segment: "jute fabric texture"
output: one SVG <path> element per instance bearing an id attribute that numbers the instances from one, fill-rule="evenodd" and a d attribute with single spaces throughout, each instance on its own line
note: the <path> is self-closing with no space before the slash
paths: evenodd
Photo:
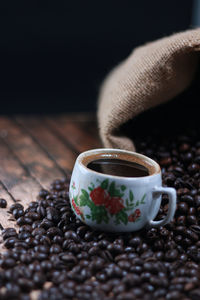
<path id="1" fill-rule="evenodd" d="M 191 84 L 198 66 L 200 49 L 200 29 L 196 29 L 180 33 L 149 43 L 134 50 L 127 59 L 118 65 L 106 78 L 101 88 L 98 103 L 98 109 L 97 116 L 101 139 L 105 147 L 118 148 L 130 150 L 135 150 L 134 143 L 131 139 L 120 131 L 122 125 L 142 112 L 172 99 L 187 88 Z"/>

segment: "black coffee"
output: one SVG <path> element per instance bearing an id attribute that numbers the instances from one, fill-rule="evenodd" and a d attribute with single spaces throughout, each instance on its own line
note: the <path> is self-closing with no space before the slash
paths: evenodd
<path id="1" fill-rule="evenodd" d="M 147 168 L 137 163 L 129 161 L 118 159 L 98 159 L 91 162 L 87 165 L 88 168 L 97 172 L 104 173 L 104 174 L 120 176 L 127 177 L 139 177 L 148 176 L 149 172 Z"/>

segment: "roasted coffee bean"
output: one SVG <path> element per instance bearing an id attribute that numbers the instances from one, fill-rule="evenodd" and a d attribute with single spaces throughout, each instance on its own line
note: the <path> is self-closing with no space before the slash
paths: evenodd
<path id="1" fill-rule="evenodd" d="M 17 243 L 18 239 L 14 236 L 15 237 L 10 237 L 5 240 L 4 244 L 6 248 L 10 248 L 14 247 L 16 241 Z"/>
<path id="2" fill-rule="evenodd" d="M 16 265 L 16 261 L 12 258 L 5 258 L 4 260 L 0 261 L 0 264 L 2 268 L 10 268 L 15 266 Z"/>
<path id="3" fill-rule="evenodd" d="M 44 228 L 35 228 L 32 232 L 32 236 L 34 236 L 38 235 L 43 236 L 46 232 Z"/>
<path id="4" fill-rule="evenodd" d="M 35 229 L 40 227 L 40 221 L 36 220 L 37 221 L 32 222 L 32 229 Z"/>
<path id="5" fill-rule="evenodd" d="M 188 212 L 188 208 L 189 210 L 188 204 L 185 202 L 180 202 L 178 205 L 178 212 L 182 214 L 187 214 Z"/>
<path id="6" fill-rule="evenodd" d="M 24 292 L 29 292 L 32 288 L 33 290 L 34 285 L 35 284 L 31 281 L 25 278 L 19 278 L 17 283 L 18 283 L 20 287 Z"/>
<path id="7" fill-rule="evenodd" d="M 12 213 L 16 220 L 17 218 L 18 220 L 18 218 L 23 216 L 24 214 L 24 210 L 20 208 L 15 208 L 12 212 Z"/>
<path id="8" fill-rule="evenodd" d="M 191 146 L 187 143 L 182 143 L 179 147 L 179 151 L 181 152 L 185 152 L 189 151 L 190 147 Z"/>
<path id="9" fill-rule="evenodd" d="M 18 239 L 21 240 L 25 240 L 32 235 L 30 234 L 32 233 L 25 231 L 23 231 L 18 234 Z"/>
<path id="10" fill-rule="evenodd" d="M 44 217 L 46 216 L 46 212 L 45 208 L 41 205 L 38 205 L 37 210 L 36 210 L 39 216 Z"/>
<path id="11" fill-rule="evenodd" d="M 52 207 L 48 207 L 46 210 L 47 216 L 46 216 L 48 220 L 55 222 L 57 222 L 59 219 L 59 214 L 57 210 L 58 209 L 56 209 Z"/>
<path id="12" fill-rule="evenodd" d="M 31 263 L 33 259 L 32 255 L 31 255 L 27 253 L 23 254 L 21 254 L 20 259 L 21 262 L 27 264 Z"/>
<path id="13" fill-rule="evenodd" d="M 42 269 L 40 262 L 37 260 L 35 260 L 35 261 L 31 263 L 28 265 L 28 269 L 32 272 L 40 272 Z"/>
<path id="14" fill-rule="evenodd" d="M 46 278 L 44 274 L 40 272 L 35 272 L 33 277 L 33 281 L 36 287 L 37 286 L 39 288 L 41 288 L 45 282 Z"/>
<path id="15" fill-rule="evenodd" d="M 35 221 L 35 220 L 39 220 L 40 219 L 40 215 L 36 212 L 29 212 L 25 214 L 25 217 L 27 217 Z"/>
<path id="16" fill-rule="evenodd" d="M 77 235 L 74 231 L 70 230 L 66 232 L 65 233 L 64 237 L 65 235 L 65 239 L 70 239 L 75 241 L 76 242 L 80 241 L 79 240 L 79 239 Z"/>
<path id="17" fill-rule="evenodd" d="M 52 227 L 48 229 L 47 232 L 47 236 L 51 238 L 53 238 L 57 235 L 62 236 L 63 234 L 61 230 L 59 228 L 55 227 Z"/>
<path id="18" fill-rule="evenodd" d="M 171 157 L 164 157 L 166 158 L 162 158 L 159 162 L 161 166 L 170 166 L 172 162 L 172 161 Z"/>
<path id="19" fill-rule="evenodd" d="M 49 249 L 50 250 L 48 246 L 47 245 L 39 244 L 40 245 L 36 245 L 34 248 L 34 249 L 36 252 L 45 253 L 49 253 Z"/>
<path id="20" fill-rule="evenodd" d="M 196 163 L 193 163 L 189 165 L 187 169 L 189 173 L 189 174 L 193 175 L 194 174 L 200 170 L 200 165 Z"/>
<path id="21" fill-rule="evenodd" d="M 22 225 L 19 229 L 19 233 L 23 232 L 27 232 L 31 233 L 32 231 L 32 226 L 28 225 Z"/>
<path id="22" fill-rule="evenodd" d="M 189 205 L 194 205 L 194 200 L 192 196 L 190 195 L 182 195 L 181 198 L 182 201 L 187 203 Z"/>
<path id="23" fill-rule="evenodd" d="M 39 261 L 46 260 L 48 258 L 48 254 L 47 253 L 39 252 L 35 252 L 34 255 L 34 259 L 38 260 Z"/>
<path id="24" fill-rule="evenodd" d="M 43 260 L 41 263 L 41 268 L 45 271 L 50 271 L 52 269 L 52 265 L 51 261 L 47 260 Z"/>
<path id="25" fill-rule="evenodd" d="M 188 238 L 194 241 L 198 241 L 198 235 L 193 231 L 188 228 L 189 229 L 186 229 L 184 233 L 186 236 Z"/>
<path id="26" fill-rule="evenodd" d="M 57 235 L 53 237 L 53 242 L 57 244 L 62 245 L 63 243 L 63 237 L 62 237 L 58 235 Z"/>
<path id="27" fill-rule="evenodd" d="M 26 224 L 25 221 L 24 217 L 22 216 L 18 218 L 17 219 L 17 225 L 21 226 L 22 225 Z"/>
<path id="28" fill-rule="evenodd" d="M 166 296 L 166 300 L 171 300 L 180 299 L 181 295 L 182 296 L 181 292 L 177 291 L 171 291 L 173 292 L 169 292 Z"/>
<path id="29" fill-rule="evenodd" d="M 17 237 L 17 233 L 15 229 L 13 228 L 8 228 L 2 231 L 3 240 L 5 240 L 11 237 Z"/>
<path id="30" fill-rule="evenodd" d="M 0 208 L 6 208 L 7 206 L 7 201 L 5 199 L 1 198 L 0 199 Z"/>
<path id="31" fill-rule="evenodd" d="M 28 246 L 26 242 L 24 241 L 16 241 L 14 244 L 15 247 L 21 248 L 28 249 Z"/>
<path id="32" fill-rule="evenodd" d="M 140 245 L 141 243 L 141 238 L 139 236 L 135 236 L 137 237 L 132 238 L 129 242 L 130 245 L 134 247 L 136 247 Z"/>
<path id="33" fill-rule="evenodd" d="M 62 249 L 60 245 L 58 244 L 53 244 L 50 248 L 49 250 L 51 254 L 57 254 L 63 251 L 62 250 Z"/>
<path id="34" fill-rule="evenodd" d="M 43 189 L 41 191 L 40 189 L 39 196 L 40 197 L 43 199 L 47 199 L 46 198 L 49 194 L 49 192 L 47 190 Z"/>
<path id="35" fill-rule="evenodd" d="M 189 215 L 188 214 L 187 219 L 188 224 L 196 224 L 197 226 L 198 222 L 198 221 L 195 215 Z"/>
<path id="36" fill-rule="evenodd" d="M 200 249 L 199 249 L 195 247 L 194 249 L 188 249 L 187 254 L 190 258 L 191 258 L 196 262 L 200 262 Z"/>
<path id="37" fill-rule="evenodd" d="M 61 260 L 68 264 L 74 264 L 72 265 L 76 264 L 77 260 L 75 256 L 68 254 L 62 254 L 60 257 Z"/>
<path id="38" fill-rule="evenodd" d="M 179 216 L 177 219 L 177 225 L 183 225 L 183 227 L 186 223 L 186 216 Z"/>
<path id="39" fill-rule="evenodd" d="M 20 204 L 20 203 L 16 203 L 12 205 L 11 205 L 9 210 L 10 210 L 12 213 L 14 209 L 22 209 L 23 210 L 24 209 L 23 205 Z"/>

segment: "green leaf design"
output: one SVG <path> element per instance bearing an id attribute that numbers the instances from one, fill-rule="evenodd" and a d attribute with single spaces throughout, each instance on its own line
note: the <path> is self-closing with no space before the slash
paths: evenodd
<path id="1" fill-rule="evenodd" d="M 78 205 L 78 196 L 75 196 L 74 199 L 76 205 Z"/>
<path id="2" fill-rule="evenodd" d="M 132 191 L 130 189 L 129 193 L 129 197 L 131 202 L 134 200 L 134 196 Z"/>
<path id="3" fill-rule="evenodd" d="M 138 200 L 135 205 L 135 206 L 139 206 L 139 202 L 140 204 L 139 200 Z"/>
<path id="4" fill-rule="evenodd" d="M 86 215 L 86 218 L 89 219 L 92 217 L 90 215 Z"/>
<path id="5" fill-rule="evenodd" d="M 85 189 L 81 189 L 82 194 L 88 199 L 89 199 L 89 195 L 87 191 Z"/>
<path id="6" fill-rule="evenodd" d="M 109 217 L 106 215 L 103 216 L 103 220 L 107 225 L 109 222 Z"/>
<path id="7" fill-rule="evenodd" d="M 128 199 L 125 200 L 126 206 L 130 206 L 129 205 Z"/>
<path id="8" fill-rule="evenodd" d="M 86 206 L 88 204 L 88 200 L 82 193 L 79 198 L 80 200 L 80 206 Z"/>
<path id="9" fill-rule="evenodd" d="M 100 215 L 98 215 L 95 217 L 97 224 L 100 224 L 102 221 L 102 216 Z"/>
<path id="10" fill-rule="evenodd" d="M 117 214 L 116 215 L 116 222 L 120 222 L 120 221 L 126 225 L 128 222 L 128 217 L 124 209 L 122 210 Z"/>
<path id="11" fill-rule="evenodd" d="M 108 191 L 111 197 L 123 197 L 124 194 L 120 192 L 120 189 L 117 189 L 115 185 L 115 183 L 116 182 L 112 181 L 109 187 L 109 190 Z"/>
<path id="12" fill-rule="evenodd" d="M 91 191 L 93 191 L 93 188 L 89 187 L 87 188 Z"/>
<path id="13" fill-rule="evenodd" d="M 123 209 L 126 211 L 128 211 L 133 210 L 134 206 L 134 204 L 130 205 L 127 207 Z"/>
<path id="14" fill-rule="evenodd" d="M 93 182 L 90 183 L 90 184 L 93 189 L 95 188 L 95 186 Z"/>
<path id="15" fill-rule="evenodd" d="M 117 197 L 122 197 L 123 196 L 123 192 L 122 194 L 119 189 L 115 189 L 114 196 Z"/>
<path id="16" fill-rule="evenodd" d="M 78 205 L 82 206 L 86 206 L 86 205 L 90 207 L 90 208 L 94 206 L 93 205 L 95 206 L 93 202 L 89 199 L 89 195 L 87 191 L 83 189 L 81 191 L 82 193 L 79 198 L 80 200 L 80 204 Z"/>
<path id="17" fill-rule="evenodd" d="M 106 209 L 102 206 L 95 206 L 91 208 L 91 210 L 92 220 L 96 220 L 97 224 L 99 224 L 103 221 L 107 224 L 109 221 L 109 217 L 108 217 Z"/>
<path id="18" fill-rule="evenodd" d="M 144 194 L 140 202 L 140 204 L 145 204 L 145 201 L 144 200 L 146 196 L 146 194 Z"/>
<path id="19" fill-rule="evenodd" d="M 121 185 L 121 190 L 124 191 L 125 191 L 126 187 L 125 185 Z"/>
<path id="20" fill-rule="evenodd" d="M 108 187 L 108 179 L 105 179 L 101 184 L 101 188 L 103 189 L 107 189 Z"/>
<path id="21" fill-rule="evenodd" d="M 111 197 L 116 196 L 114 195 L 115 193 L 115 183 L 116 182 L 112 181 L 109 187 L 109 190 L 108 191 Z"/>

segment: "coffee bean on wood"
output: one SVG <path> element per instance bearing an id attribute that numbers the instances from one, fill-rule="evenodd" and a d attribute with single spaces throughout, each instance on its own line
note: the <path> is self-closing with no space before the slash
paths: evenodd
<path id="1" fill-rule="evenodd" d="M 7 201 L 5 199 L 1 198 L 0 201 L 0 208 L 6 208 L 7 206 Z"/>

